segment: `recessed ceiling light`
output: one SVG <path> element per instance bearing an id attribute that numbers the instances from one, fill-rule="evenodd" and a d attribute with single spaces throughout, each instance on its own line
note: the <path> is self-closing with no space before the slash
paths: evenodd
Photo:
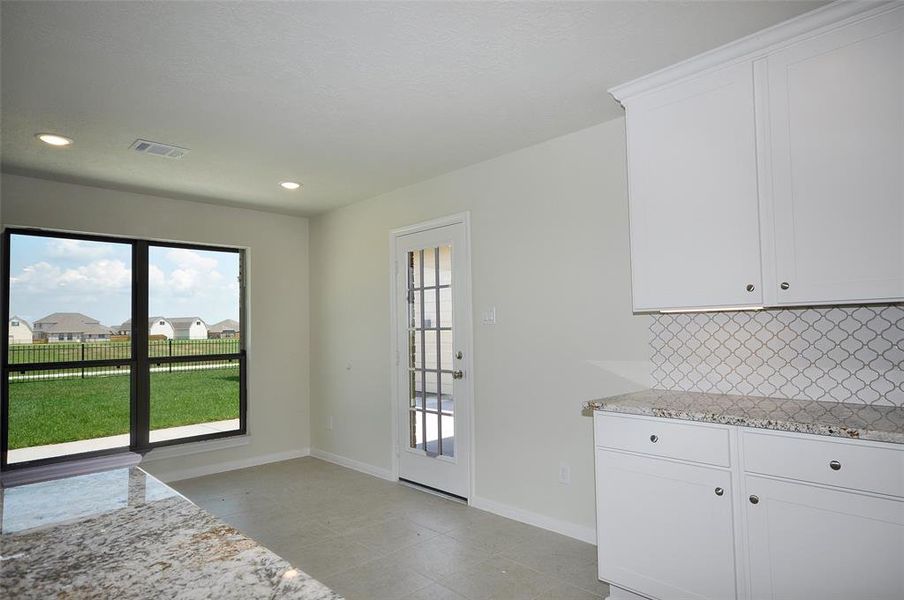
<path id="1" fill-rule="evenodd" d="M 296 182 L 288 181 L 280 182 L 280 186 L 288 190 L 296 190 L 300 188 L 301 184 Z"/>
<path id="2" fill-rule="evenodd" d="M 48 133 L 40 133 L 36 135 L 37 139 L 49 145 L 60 147 L 68 146 L 74 143 L 72 139 L 59 135 Z"/>

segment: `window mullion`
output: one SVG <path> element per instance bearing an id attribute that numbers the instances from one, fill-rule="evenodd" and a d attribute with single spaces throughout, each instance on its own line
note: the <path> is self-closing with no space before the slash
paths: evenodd
<path id="1" fill-rule="evenodd" d="M 139 240 L 133 243 L 132 288 L 132 326 L 131 330 L 132 348 L 131 393 L 131 438 L 130 449 L 139 451 L 149 447 L 150 421 L 150 372 L 148 360 L 148 347 L 149 331 L 146 325 L 149 321 L 148 308 L 149 291 L 148 286 L 148 242 Z"/>

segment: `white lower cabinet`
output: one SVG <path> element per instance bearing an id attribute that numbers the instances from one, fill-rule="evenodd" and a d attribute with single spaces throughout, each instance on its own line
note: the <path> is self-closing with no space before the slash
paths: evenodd
<path id="1" fill-rule="evenodd" d="M 904 445 L 880 443 L 600 412 L 594 415 L 599 577 L 614 587 L 613 599 L 623 590 L 657 600 L 737 599 L 742 600 L 904 600 L 904 497 L 900 494 L 904 472 Z M 706 452 L 686 451 L 694 437 L 706 441 Z"/>
<path id="2" fill-rule="evenodd" d="M 904 502 L 854 492 L 748 475 L 745 479 L 747 495 L 747 518 L 751 595 L 755 599 L 791 599 L 850 600 L 856 598 L 875 600 L 901 600 L 904 596 Z"/>
<path id="3" fill-rule="evenodd" d="M 682 598 L 698 600 L 722 600 L 735 597 L 735 566 L 731 492 L 731 474 L 725 470 L 633 455 L 610 450 L 596 449 L 597 477 L 599 560 L 599 577 L 627 589 L 661 598 Z"/>

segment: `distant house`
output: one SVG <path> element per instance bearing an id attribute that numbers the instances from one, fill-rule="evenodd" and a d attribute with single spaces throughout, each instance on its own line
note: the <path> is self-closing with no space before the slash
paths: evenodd
<path id="1" fill-rule="evenodd" d="M 163 336 L 169 339 L 174 339 L 176 335 L 174 326 L 170 320 L 164 317 L 156 316 L 148 319 L 148 330 L 149 336 Z M 131 318 L 122 323 L 117 329 L 119 335 L 131 336 Z"/>
<path id="2" fill-rule="evenodd" d="M 12 316 L 9 321 L 9 344 L 28 344 L 32 343 L 34 338 L 33 331 L 28 322 L 17 316 Z"/>
<path id="3" fill-rule="evenodd" d="M 193 340 L 204 339 L 208 339 L 208 328 L 206 323 L 199 317 L 177 317 L 167 319 L 173 326 L 175 333 L 175 339 L 189 339 Z"/>
<path id="4" fill-rule="evenodd" d="M 208 337 L 212 339 L 225 339 L 238 337 L 240 333 L 240 326 L 239 322 L 231 319 L 226 319 L 209 327 L 208 332 Z"/>
<path id="5" fill-rule="evenodd" d="M 81 313 L 59 312 L 47 316 L 34 322 L 32 330 L 34 340 L 46 340 L 50 342 L 72 342 L 107 341 L 114 332 L 111 328 L 104 326 L 97 320 Z"/>

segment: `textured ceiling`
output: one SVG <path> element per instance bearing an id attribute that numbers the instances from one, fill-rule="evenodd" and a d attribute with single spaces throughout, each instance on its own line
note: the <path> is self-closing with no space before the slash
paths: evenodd
<path id="1" fill-rule="evenodd" d="M 8 172 L 303 215 L 337 207 L 617 117 L 622 112 L 605 89 L 814 8 L 823 2 L 361 2 L 16 2 L 2 2 L 2 168 Z M 128 151 L 129 145 L 138 137 L 191 148 L 183 160 L 167 160 Z M 38 131 L 58 132 L 76 139 L 71 149 L 52 149 L 32 137 Z M 304 183 L 300 192 L 285 192 L 276 183 L 288 179 Z"/>

